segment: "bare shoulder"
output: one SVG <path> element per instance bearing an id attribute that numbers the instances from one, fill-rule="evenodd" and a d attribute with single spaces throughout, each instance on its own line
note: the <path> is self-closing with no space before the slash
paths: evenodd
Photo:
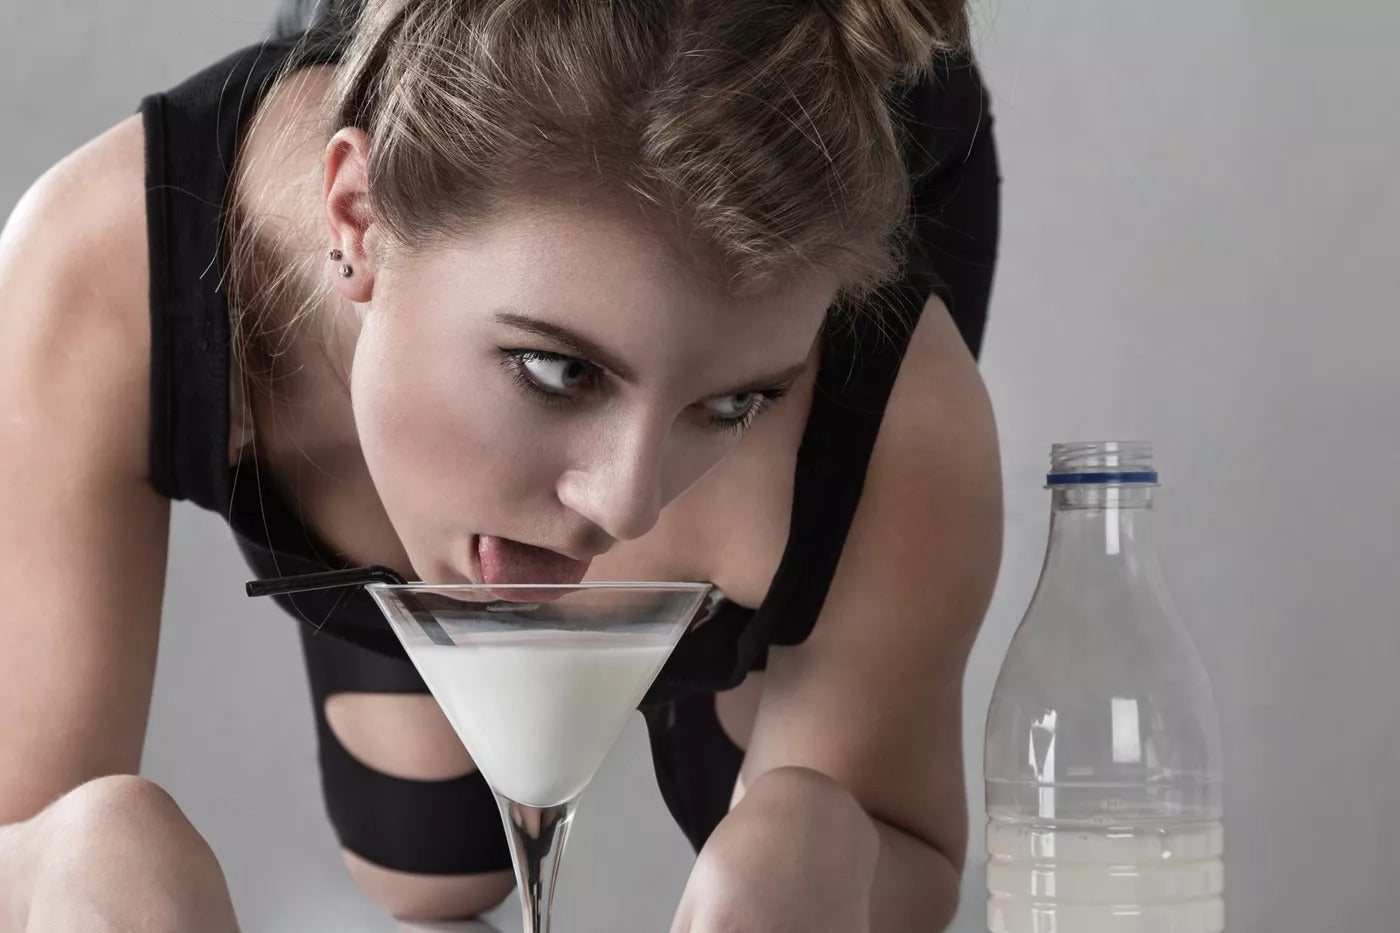
<path id="1" fill-rule="evenodd" d="M 18 248 L 30 261 L 72 257 L 76 247 L 103 248 L 112 259 L 129 259 L 133 250 L 145 255 L 145 237 L 132 237 L 132 232 L 145 232 L 145 152 L 144 129 L 141 115 L 130 116 L 67 155 L 36 179 L 16 205 L 0 235 L 0 261 L 10 259 Z"/>
<path id="2" fill-rule="evenodd" d="M 21 197 L 0 233 L 0 315 L 6 339 L 0 346 L 0 395 L 19 419 L 51 426 L 57 420 L 78 430 L 42 433 L 60 446 L 66 436 L 99 439 L 101 451 L 132 467 L 145 470 L 147 454 L 150 346 L 148 249 L 146 236 L 144 130 L 139 114 L 125 120 L 63 158 L 37 179 Z"/>

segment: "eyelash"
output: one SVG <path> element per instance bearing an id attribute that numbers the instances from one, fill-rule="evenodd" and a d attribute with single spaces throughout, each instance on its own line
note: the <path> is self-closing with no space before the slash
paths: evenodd
<path id="1" fill-rule="evenodd" d="M 590 382 L 595 383 L 600 370 L 596 365 L 581 359 L 547 351 L 501 348 L 502 364 L 520 387 L 548 405 L 565 406 L 573 404 L 577 400 L 572 396 L 550 390 L 540 385 L 526 370 L 524 363 L 531 360 L 551 362 L 576 362 L 588 368 L 590 375 Z M 707 414 L 707 420 L 712 428 L 740 434 L 747 430 L 759 416 L 788 392 L 789 386 L 775 386 L 750 392 L 760 397 L 739 419 L 729 419 Z"/>

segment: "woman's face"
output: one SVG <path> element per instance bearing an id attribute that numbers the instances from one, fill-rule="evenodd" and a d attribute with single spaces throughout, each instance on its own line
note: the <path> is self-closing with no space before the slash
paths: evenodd
<path id="1" fill-rule="evenodd" d="M 623 206 L 563 202 L 508 214 L 445 248 L 398 256 L 378 268 L 355 351 L 351 387 L 355 421 L 369 472 L 417 574 L 432 582 L 575 582 L 593 557 L 653 529 L 661 510 L 737 445 L 747 430 L 798 376 L 816 338 L 836 284 L 820 277 L 777 294 L 740 300 L 727 296 L 688 268 L 667 237 L 638 211 Z M 512 542 L 565 554 L 565 560 Z"/>

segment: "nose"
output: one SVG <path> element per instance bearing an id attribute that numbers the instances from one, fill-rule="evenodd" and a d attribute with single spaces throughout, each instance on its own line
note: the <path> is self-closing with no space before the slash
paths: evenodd
<path id="1" fill-rule="evenodd" d="M 573 465 L 560 476 L 557 489 L 558 498 L 567 507 L 593 522 L 615 540 L 630 540 L 640 537 L 656 525 L 662 506 L 662 439 L 639 433 L 629 438 L 597 438 L 586 462 Z"/>

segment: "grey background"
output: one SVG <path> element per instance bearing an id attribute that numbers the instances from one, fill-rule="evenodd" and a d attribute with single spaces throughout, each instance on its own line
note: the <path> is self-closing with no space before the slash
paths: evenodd
<path id="1" fill-rule="evenodd" d="M 1036 582 L 1049 508 L 1040 484 L 1049 443 L 1058 440 L 1137 436 L 1156 441 L 1166 484 L 1159 497 L 1165 567 L 1216 686 L 1227 743 L 1227 884 L 1232 931 L 1393 930 L 1400 815 L 1400 707 L 1394 686 L 1400 651 L 1400 492 L 1400 335 L 1395 216 L 1400 216 L 1400 55 L 1400 7 L 1386 0 L 1327 5 L 1280 0 L 1183 0 L 1173 4 L 1005 1 L 979 9 L 980 50 L 996 100 L 1005 182 L 1004 245 L 983 366 L 998 412 L 1006 476 L 1007 546 L 999 588 L 967 671 L 965 764 L 975 828 L 958 932 L 980 929 L 980 733 L 995 670 Z M 247 931 L 385 931 L 395 928 L 346 878 L 319 803 L 307 693 L 291 620 L 240 595 L 245 572 L 224 526 L 184 505 L 175 510 L 164 630 L 144 771 L 174 794 L 220 855 Z M 0 32 L 0 217 L 47 164 L 133 111 L 142 93 L 167 86 L 262 32 L 272 3 L 1 1 Z M 691 858 L 657 795 L 639 722 L 633 722 L 584 803 L 559 899 L 564 931 L 664 931 Z M 519 929 L 512 908 L 495 916 L 501 930 Z"/>

